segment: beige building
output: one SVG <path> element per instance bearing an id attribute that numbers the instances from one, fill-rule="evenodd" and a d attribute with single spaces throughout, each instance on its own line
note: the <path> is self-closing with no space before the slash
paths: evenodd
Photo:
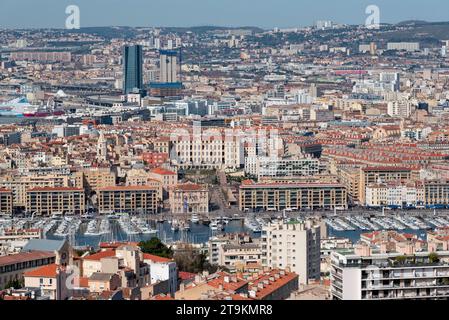
<path id="1" fill-rule="evenodd" d="M 311 280 L 320 280 L 320 226 L 309 220 L 305 222 L 275 223 L 264 227 L 262 235 L 262 265 L 267 267 L 284 269 L 289 268 L 299 276 L 299 282 L 307 284 Z"/>
<path id="2" fill-rule="evenodd" d="M 88 281 L 89 291 L 94 292 L 100 293 L 104 291 L 112 291 L 116 289 L 121 286 L 121 280 L 119 275 L 114 273 L 95 272 L 89 277 Z"/>
<path id="3" fill-rule="evenodd" d="M 86 169 L 82 171 L 84 176 L 84 180 L 87 191 L 94 191 L 98 189 L 117 185 L 116 184 L 116 174 L 109 169 L 111 168 L 89 168 L 91 169 Z"/>
<path id="4" fill-rule="evenodd" d="M 361 168 L 360 176 L 359 191 L 359 200 L 361 204 L 366 204 L 366 187 L 371 184 L 379 183 L 383 183 L 393 181 L 410 180 L 414 177 L 412 168 L 406 167 L 383 166 L 375 166 L 371 167 L 367 167 Z"/>
<path id="5" fill-rule="evenodd" d="M 71 291 L 68 287 L 66 282 L 67 278 L 67 274 L 64 267 L 60 267 L 59 265 L 55 264 L 50 264 L 27 272 L 24 275 L 24 284 L 26 288 L 40 288 L 43 296 L 49 297 L 51 301 L 52 300 L 63 300 L 67 299 L 70 295 Z"/>
<path id="6" fill-rule="evenodd" d="M 345 187 L 339 184 L 311 183 L 257 183 L 247 180 L 242 183 L 239 190 L 239 196 L 240 200 L 239 204 L 240 210 L 245 211 L 261 210 L 270 211 L 277 211 L 285 209 L 297 210 L 302 209 L 317 209 L 322 208 L 326 209 L 341 208 L 347 208 L 347 193 Z"/>
<path id="7" fill-rule="evenodd" d="M 159 193 L 157 188 L 145 186 L 116 186 L 112 187 L 101 188 L 97 190 L 98 202 L 98 208 L 100 213 L 105 212 L 121 212 L 136 213 L 140 212 L 145 213 L 155 213 L 158 211 Z"/>
<path id="8" fill-rule="evenodd" d="M 0 289 L 4 289 L 5 287 L 10 281 L 19 280 L 19 281 L 23 279 L 23 274 L 28 271 L 38 268 L 42 266 L 51 264 L 55 262 L 56 257 L 53 252 L 41 251 L 33 251 L 31 252 L 22 252 L 17 254 L 2 256 L 0 258 Z"/>
<path id="9" fill-rule="evenodd" d="M 186 137 L 181 135 L 172 139 L 173 150 L 171 152 L 171 157 L 177 166 L 187 168 L 239 168 L 242 162 L 241 155 L 241 149 L 243 145 L 238 136 L 226 136 L 217 130 L 210 130 L 210 133 L 204 130 L 201 137 Z M 176 157 L 172 158 L 172 154 L 176 154 Z"/>
<path id="10" fill-rule="evenodd" d="M 40 215 L 51 215 L 57 213 L 77 214 L 77 215 L 85 213 L 86 208 L 85 197 L 84 191 L 85 190 L 71 187 L 59 187 L 55 188 L 34 188 L 27 191 L 27 195 L 26 210 L 29 212 L 35 212 Z"/>
<path id="11" fill-rule="evenodd" d="M 144 170 L 138 170 L 134 169 L 129 171 L 128 170 L 126 177 L 126 185 L 129 186 L 143 186 L 150 187 L 154 188 L 158 190 L 158 199 L 161 200 L 163 199 L 163 184 L 162 182 L 151 177 L 150 173 L 149 173 Z"/>
<path id="12" fill-rule="evenodd" d="M 261 246 L 257 243 L 243 243 L 239 244 L 224 244 L 219 246 L 218 253 L 218 264 L 232 270 L 240 269 L 244 269 L 247 265 L 261 265 L 261 259 L 262 253 Z"/>
<path id="13" fill-rule="evenodd" d="M 165 192 L 169 192 L 170 189 L 174 187 L 178 184 L 178 176 L 176 172 L 162 168 L 155 168 L 150 171 L 149 176 L 150 178 L 158 181 L 162 183 L 163 188 Z"/>
<path id="14" fill-rule="evenodd" d="M 8 189 L 2 188 L 0 188 L 0 215 L 9 215 L 12 213 L 13 207 L 13 200 L 12 191 Z"/>
<path id="15" fill-rule="evenodd" d="M 171 190 L 169 199 L 172 213 L 198 213 L 200 214 L 209 212 L 209 192 L 207 186 L 198 185 L 196 184 L 182 184 L 178 185 Z"/>
<path id="16" fill-rule="evenodd" d="M 0 187 L 8 189 L 12 191 L 13 199 L 13 205 L 18 206 L 25 207 L 27 202 L 27 194 L 28 190 L 35 188 L 42 188 L 47 187 L 51 188 L 60 187 L 68 187 L 70 184 L 70 177 L 66 175 L 28 175 L 24 176 L 4 176 L 0 183 Z"/>

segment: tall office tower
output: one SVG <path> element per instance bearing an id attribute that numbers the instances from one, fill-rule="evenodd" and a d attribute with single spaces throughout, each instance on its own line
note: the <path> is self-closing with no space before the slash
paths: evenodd
<path id="1" fill-rule="evenodd" d="M 178 82 L 178 75 L 177 58 L 178 52 L 175 50 L 160 50 L 160 82 L 165 83 L 174 83 Z"/>
<path id="2" fill-rule="evenodd" d="M 173 40 L 171 39 L 170 38 L 167 42 L 167 49 L 169 49 L 169 50 L 173 49 Z"/>
<path id="3" fill-rule="evenodd" d="M 154 41 L 154 48 L 158 50 L 161 48 L 161 42 L 160 38 L 155 38 Z"/>
<path id="4" fill-rule="evenodd" d="M 142 79 L 143 75 L 142 71 L 143 59 L 142 46 L 138 45 L 133 46 L 125 46 L 123 54 L 123 74 L 124 78 L 123 85 L 123 90 L 126 95 L 136 89 L 140 90 L 143 89 L 143 81 Z"/>

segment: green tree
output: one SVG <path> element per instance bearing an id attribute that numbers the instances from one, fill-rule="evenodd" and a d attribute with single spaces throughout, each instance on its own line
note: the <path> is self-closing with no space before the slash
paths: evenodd
<path id="1" fill-rule="evenodd" d="M 192 248 L 193 249 L 185 249 L 175 252 L 174 256 L 173 256 L 175 260 L 180 271 L 182 271 L 194 273 L 198 273 L 203 271 L 207 271 L 211 274 L 217 270 L 217 267 L 212 265 L 208 262 L 205 254 L 203 254 Z"/>
<path id="2" fill-rule="evenodd" d="M 168 258 L 172 258 L 173 256 L 173 250 L 169 247 L 162 243 L 160 239 L 156 237 L 154 237 L 147 241 L 142 241 L 138 244 L 144 254 L 145 253 L 152 254 L 158 256 Z"/>
<path id="3" fill-rule="evenodd" d="M 439 257 L 437 253 L 433 252 L 432 251 L 429 255 L 429 262 L 431 263 L 435 263 L 439 262 Z"/>
<path id="4" fill-rule="evenodd" d="M 19 289 L 23 287 L 24 285 L 24 284 L 23 280 L 14 279 L 16 280 L 11 280 L 6 284 L 5 288 L 10 288 Z"/>
<path id="5" fill-rule="evenodd" d="M 407 257 L 402 255 L 401 256 L 397 256 L 395 260 L 396 260 L 396 262 L 400 264 L 404 264 L 407 259 Z"/>

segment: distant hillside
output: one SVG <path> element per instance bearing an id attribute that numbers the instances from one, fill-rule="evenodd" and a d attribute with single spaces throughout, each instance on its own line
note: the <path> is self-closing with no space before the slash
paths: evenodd
<path id="1" fill-rule="evenodd" d="M 381 34 L 380 37 L 388 41 L 415 41 L 420 42 L 425 45 L 440 45 L 442 40 L 449 39 L 449 22 L 436 22 L 414 21 L 405 21 L 395 26 L 405 28 L 407 29 L 395 30 Z"/>
<path id="2" fill-rule="evenodd" d="M 129 27 L 116 26 L 118 27 L 89 27 L 81 28 L 77 30 L 63 30 L 67 33 L 84 34 L 89 34 L 96 35 L 107 38 L 131 38 L 135 37 L 138 33 L 135 28 Z"/>
<path id="3" fill-rule="evenodd" d="M 236 27 L 214 26 L 195 26 L 191 27 L 170 27 L 160 28 L 167 32 L 171 32 L 184 33 L 189 31 L 195 33 L 200 33 L 198 34 L 217 31 L 228 30 L 249 30 L 255 33 L 261 32 L 265 31 L 263 29 L 256 27 L 250 26 Z"/>

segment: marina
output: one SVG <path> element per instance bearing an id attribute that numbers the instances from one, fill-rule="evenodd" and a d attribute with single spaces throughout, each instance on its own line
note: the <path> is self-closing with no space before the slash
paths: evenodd
<path id="1" fill-rule="evenodd" d="M 253 215 L 243 218 L 218 216 L 207 218 L 196 215 L 166 219 L 157 216 L 110 213 L 112 214 L 94 217 L 88 216 L 79 217 L 67 216 L 12 218 L 0 218 L 0 234 L 7 229 L 42 229 L 43 238 L 56 239 L 66 238 L 75 246 L 98 246 L 99 242 L 106 241 L 141 241 L 157 237 L 168 244 L 179 241 L 193 243 L 206 243 L 211 236 L 222 233 L 248 232 L 254 237 L 260 237 L 263 228 L 271 221 L 282 219 L 288 219 L 284 216 L 269 217 L 262 215 Z M 412 216 L 404 212 L 388 215 L 330 215 L 323 217 L 323 221 L 326 223 L 329 235 L 349 238 L 356 241 L 362 232 L 385 230 L 394 230 L 422 235 L 428 230 L 445 227 L 449 227 L 449 217 L 447 213 L 439 214 L 427 214 Z M 306 218 L 300 215 L 289 218 L 300 220 Z"/>

